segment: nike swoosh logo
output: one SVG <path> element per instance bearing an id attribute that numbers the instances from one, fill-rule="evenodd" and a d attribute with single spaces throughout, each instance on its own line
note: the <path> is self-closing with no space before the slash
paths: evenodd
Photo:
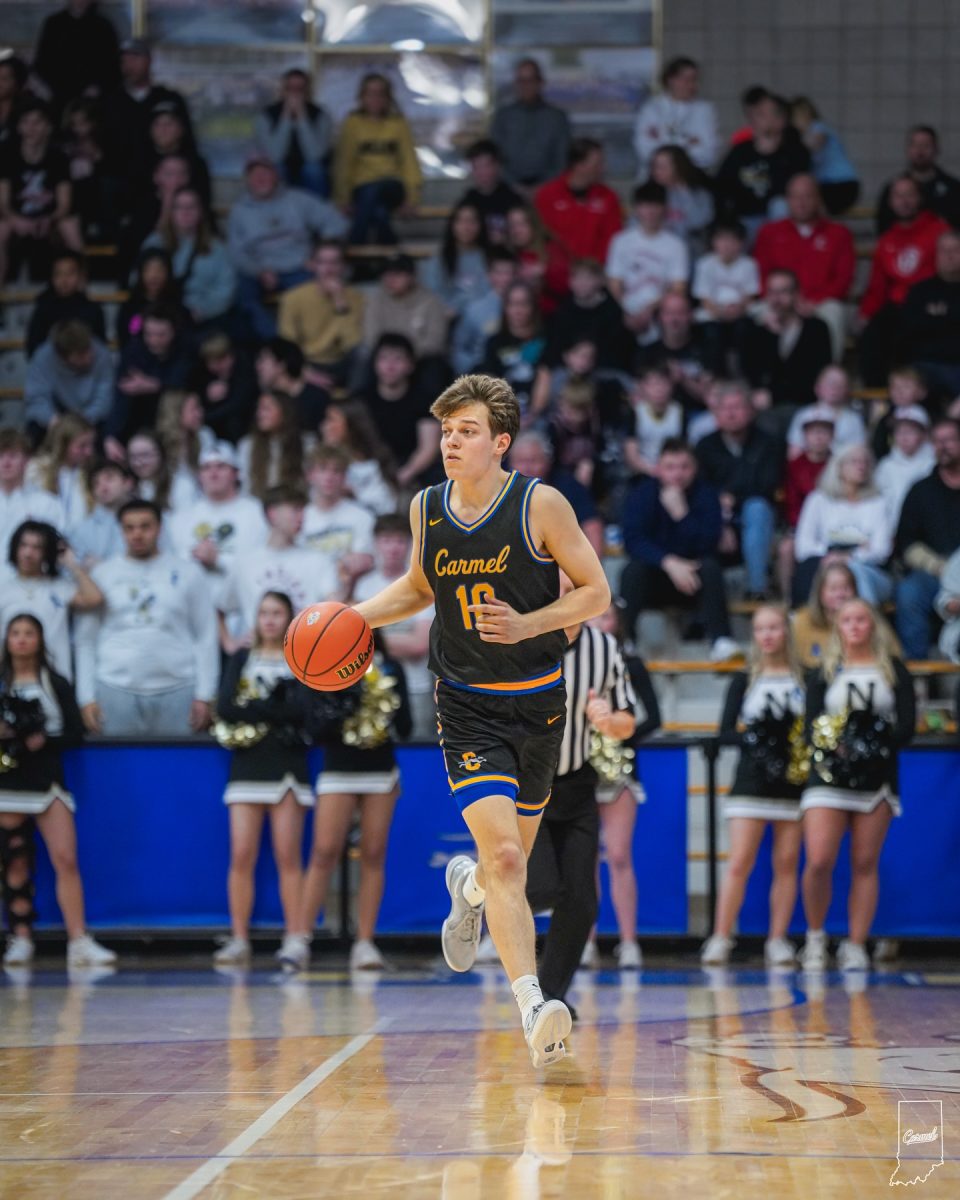
<path id="1" fill-rule="evenodd" d="M 444 518 L 440 518 L 434 519 L 429 520 L 429 526 L 432 527 L 442 522 Z"/>
<path id="2" fill-rule="evenodd" d="M 547 724 L 551 725 L 560 719 L 563 714 L 559 714 L 555 716 L 547 719 Z"/>

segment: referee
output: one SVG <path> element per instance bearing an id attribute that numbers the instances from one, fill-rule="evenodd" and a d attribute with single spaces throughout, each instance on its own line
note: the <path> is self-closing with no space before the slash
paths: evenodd
<path id="1" fill-rule="evenodd" d="M 567 722 L 553 789 L 528 864 L 527 897 L 534 912 L 552 907 L 552 918 L 540 958 L 539 977 L 544 996 L 564 1000 L 597 915 L 596 865 L 599 837 L 599 817 L 596 799 L 597 773 L 588 761 L 592 729 L 617 740 L 628 740 L 636 733 L 639 705 L 616 638 L 589 626 L 580 625 L 565 629 L 570 642 L 563 664 L 567 701 Z M 561 575 L 561 595 L 566 581 Z"/>

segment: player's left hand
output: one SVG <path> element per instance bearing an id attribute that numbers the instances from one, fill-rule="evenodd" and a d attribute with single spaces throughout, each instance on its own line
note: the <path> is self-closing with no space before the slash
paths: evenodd
<path id="1" fill-rule="evenodd" d="M 506 644 L 513 644 L 530 637 L 528 615 L 518 613 L 504 601 L 492 597 L 483 603 L 469 606 L 469 611 L 474 614 L 474 623 L 482 641 Z"/>

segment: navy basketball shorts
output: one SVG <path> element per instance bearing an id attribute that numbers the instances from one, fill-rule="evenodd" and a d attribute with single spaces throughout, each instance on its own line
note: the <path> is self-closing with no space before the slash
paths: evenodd
<path id="1" fill-rule="evenodd" d="M 462 690 L 441 680 L 436 689 L 438 728 L 451 793 L 461 810 L 489 795 L 504 795 L 514 800 L 519 816 L 539 816 L 547 806 L 558 764 L 566 717 L 566 691 L 562 683 L 543 691 L 515 695 L 498 693 L 490 694 Z"/>

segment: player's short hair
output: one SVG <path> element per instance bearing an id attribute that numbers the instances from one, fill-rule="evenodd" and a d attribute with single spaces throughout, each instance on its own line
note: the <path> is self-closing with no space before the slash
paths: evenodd
<path id="1" fill-rule="evenodd" d="M 682 454 L 694 459 L 696 458 L 694 452 L 687 442 L 680 438 L 671 437 L 666 439 L 662 445 L 660 451 L 661 458 L 669 454 Z"/>
<path id="2" fill-rule="evenodd" d="M 467 374 L 459 377 L 435 400 L 430 410 L 434 417 L 442 421 L 468 405 L 476 403 L 486 407 L 489 425 L 494 436 L 504 433 L 508 434 L 512 442 L 516 439 L 520 425 L 520 407 L 512 388 L 503 379 L 481 374 Z"/>
<path id="3" fill-rule="evenodd" d="M 408 515 L 397 513 L 387 513 L 379 515 L 376 519 L 373 530 L 374 536 L 386 534 L 402 534 L 410 537 L 410 524 Z"/>

